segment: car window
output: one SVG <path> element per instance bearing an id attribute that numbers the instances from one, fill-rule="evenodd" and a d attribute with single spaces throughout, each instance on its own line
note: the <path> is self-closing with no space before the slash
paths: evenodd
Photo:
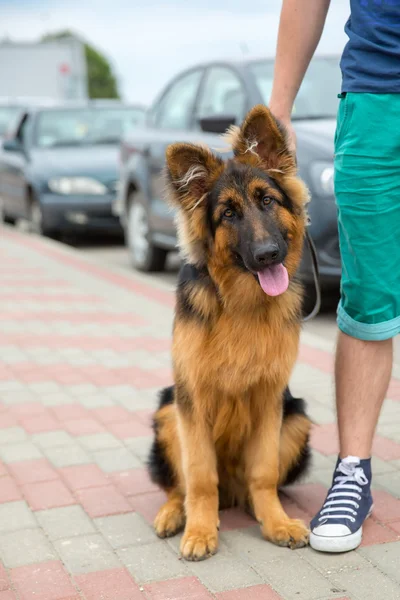
<path id="1" fill-rule="evenodd" d="M 311 62 L 298 92 L 293 106 L 292 117 L 295 120 L 325 118 L 336 118 L 338 104 L 337 92 L 341 85 L 341 76 L 338 57 L 330 57 L 316 56 Z M 264 103 L 268 106 L 272 89 L 274 73 L 274 61 L 256 61 L 247 65 L 254 77 Z"/>
<path id="2" fill-rule="evenodd" d="M 196 111 L 196 119 L 207 117 L 222 115 L 236 116 L 236 123 L 240 123 L 244 116 L 246 108 L 246 92 L 243 83 L 235 72 L 227 67 L 217 66 L 210 69 L 206 77 L 205 83 L 203 87 Z"/>
<path id="3" fill-rule="evenodd" d="M 97 107 L 92 109 L 82 108 L 68 108 L 45 110 L 41 111 L 36 121 L 34 140 L 36 146 L 44 148 L 53 147 L 104 144 L 117 145 L 123 135 L 139 124 L 144 115 L 143 110 L 132 107 L 106 108 Z"/>
<path id="4" fill-rule="evenodd" d="M 161 99 L 154 114 L 155 125 L 163 129 L 182 130 L 190 128 L 193 109 L 203 71 L 199 69 L 184 75 L 172 85 Z"/>
<path id="5" fill-rule="evenodd" d="M 16 137 L 18 140 L 22 145 L 26 145 L 27 139 L 28 128 L 30 123 L 30 119 L 28 114 L 25 114 L 22 119 L 20 123 L 16 132 Z"/>

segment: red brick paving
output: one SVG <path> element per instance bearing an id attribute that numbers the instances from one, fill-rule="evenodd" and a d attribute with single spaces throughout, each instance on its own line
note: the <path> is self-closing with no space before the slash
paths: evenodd
<path id="1" fill-rule="evenodd" d="M 297 485 L 288 487 L 285 491 L 285 495 L 312 517 L 319 511 L 326 497 L 327 489 L 322 484 L 311 484 Z"/>
<path id="2" fill-rule="evenodd" d="M 0 414 L 0 429 L 8 428 L 17 425 L 17 421 L 15 417 L 8 413 L 4 412 Z"/>
<path id="3" fill-rule="evenodd" d="M 21 333 L 1 332 L 0 347 L 15 346 L 22 350 L 39 347 L 58 349 L 80 348 L 89 354 L 93 350 L 110 349 L 120 353 L 141 350 L 154 354 L 169 352 L 171 339 L 143 335 L 135 337 L 135 324 L 151 324 L 151 320 L 132 313 L 115 311 L 107 298 L 94 297 L 60 279 L 58 284 L 45 269 L 40 270 L 16 260 L 9 262 L 17 267 L 4 266 L 0 261 L 1 286 L 0 299 L 4 304 L 0 313 L 0 321 L 16 319 L 53 325 L 63 319 L 70 323 L 71 335 L 38 334 L 28 331 Z M 43 509 L 80 503 L 91 518 L 137 511 L 151 523 L 166 497 L 150 481 L 145 469 L 133 469 L 117 473 L 104 474 L 95 464 L 55 469 L 44 459 L 0 465 L 0 502 L 8 502 L 24 496 L 33 510 Z M 18 591 L 18 599 L 61 600 L 135 600 L 141 598 L 149 600 L 199 600 L 214 597 L 220 600 L 254 600 L 259 599 L 276 600 L 280 597 L 267 585 L 228 591 L 212 596 L 195 576 L 149 584 L 141 591 L 129 573 L 123 569 L 114 569 L 77 576 L 75 580 L 84 595 L 79 594 L 59 561 L 49 563 L 13 569 L 11 573 Z M 22 426 L 28 435 L 48 431 L 64 430 L 75 436 L 108 430 L 121 439 L 151 435 L 151 409 L 131 412 L 117 405 L 91 410 L 81 407 L 78 396 L 75 404 L 50 408 L 43 406 L 38 392 L 39 402 L 0 407 L 0 428 Z M 73 365 L 68 362 L 44 365 L 28 360 L 0 365 L 0 380 L 20 383 L 53 382 L 61 384 L 93 383 L 101 393 L 102 386 L 131 385 L 138 391 L 150 387 L 159 387 L 171 381 L 171 368 L 147 370 L 133 366 L 112 368 L 99 364 Z M 173 306 L 173 295 L 126 276 L 109 272 L 34 238 L 25 238 L 6 230 L 6 238 L 26 241 L 26 245 L 73 268 L 77 268 L 97 278 L 130 291 L 144 296 L 164 306 Z M 365 526 L 364 545 L 382 544 L 400 539 L 400 500 L 378 489 L 375 493 L 375 513 Z M 322 485 L 306 484 L 289 489 L 281 498 L 288 515 L 308 520 L 320 507 L 327 492 Z M 312 445 L 326 455 L 335 455 L 337 451 L 337 437 L 335 424 L 314 427 Z M 331 354 L 303 344 L 299 360 L 327 374 L 332 374 L 333 362 Z M 81 334 L 79 324 L 97 324 L 99 332 L 107 323 L 119 323 L 131 328 L 131 336 Z M 221 529 L 227 531 L 253 525 L 254 521 L 239 509 L 221 512 Z M 400 444 L 378 436 L 374 446 L 374 453 L 385 461 L 400 458 Z M 6 571 L 0 569 L 0 600 L 16 599 L 8 584 Z M 400 401 L 400 381 L 393 378 L 388 397 Z M 83 311 L 78 304 L 96 303 L 95 311 Z M 40 302 L 43 308 L 34 311 L 27 303 Z M 54 303 L 65 304 L 62 311 L 53 310 Z M 4 287 L 4 282 L 15 283 L 14 289 Z M 31 397 L 35 392 L 33 387 L 26 392 Z"/>
<path id="4" fill-rule="evenodd" d="M 195 577 L 185 577 L 187 578 L 175 579 L 150 584 L 144 586 L 145 597 L 149 600 L 208 600 L 212 598 L 211 594 L 208 591 Z"/>
<path id="5" fill-rule="evenodd" d="M 0 591 L 0 600 L 17 600 L 17 598 L 15 594 L 10 590 L 6 591 Z"/>
<path id="6" fill-rule="evenodd" d="M 115 485 L 125 496 L 130 496 L 152 492 L 159 492 L 159 488 L 151 482 L 148 473 L 146 469 L 134 469 L 110 474 L 110 477 Z"/>
<path id="7" fill-rule="evenodd" d="M 72 584 L 68 575 L 60 562 L 56 561 L 52 561 L 11 569 L 11 579 L 18 593 L 21 600 L 78 600 L 79 597 L 77 591 Z"/>
<path id="8" fill-rule="evenodd" d="M 215 595 L 218 600 L 281 600 L 281 596 L 280 596 L 268 585 L 259 585 L 242 589 L 223 592 Z"/>
<path id="9" fill-rule="evenodd" d="M 69 421 L 77 419 L 82 419 L 86 418 L 89 414 L 88 410 L 84 407 L 78 404 L 71 404 L 69 405 L 65 405 L 57 406 L 50 408 L 50 409 L 58 420 L 63 421 Z"/>
<path id="10" fill-rule="evenodd" d="M 361 546 L 367 546 L 377 544 L 381 544 L 395 541 L 399 539 L 399 536 L 391 529 L 377 522 L 370 518 L 365 523 L 363 527 L 363 538 Z"/>
<path id="11" fill-rule="evenodd" d="M 68 421 L 64 421 L 63 426 L 65 430 L 73 436 L 77 436 L 98 433 L 104 432 L 105 430 L 104 426 L 100 423 L 94 419 L 89 418 L 85 419 L 76 419 Z"/>
<path id="12" fill-rule="evenodd" d="M 133 437 L 144 437 L 152 435 L 152 431 L 150 427 L 145 425 L 138 420 L 133 418 L 123 423 L 113 423 L 109 424 L 108 428 L 110 432 L 120 439 L 125 439 Z"/>
<path id="13" fill-rule="evenodd" d="M 118 406 L 110 406 L 106 407 L 101 407 L 93 410 L 92 413 L 96 416 L 98 420 L 107 425 L 111 423 L 123 423 L 129 418 L 131 413 L 126 409 L 122 407 Z"/>
<path id="14" fill-rule="evenodd" d="M 0 561 L 0 591 L 3 591 L 9 589 L 10 585 L 6 569 L 4 567 Z"/>
<path id="15" fill-rule="evenodd" d="M 327 456 L 330 455 L 337 455 L 339 451 L 339 446 L 337 428 L 337 424 L 333 423 L 332 424 L 314 425 L 312 429 L 310 443 L 312 448 Z M 386 461 L 398 459 L 400 458 L 400 444 L 393 441 L 382 436 L 376 435 L 373 444 L 373 455 Z"/>
<path id="16" fill-rule="evenodd" d="M 0 503 L 10 502 L 19 500 L 23 497 L 19 489 L 16 485 L 13 479 L 9 476 L 3 476 L 0 481 Z"/>
<path id="17" fill-rule="evenodd" d="M 132 326 L 145 325 L 146 321 L 141 317 L 127 313 L 119 313 L 95 311 L 90 312 L 86 311 L 81 312 L 75 311 L 71 312 L 53 311 L 46 310 L 42 311 L 12 311 L 8 312 L 4 310 L 0 315 L 0 321 L 8 320 L 6 321 L 14 320 L 18 322 L 39 321 L 43 323 L 61 322 L 61 321 L 75 324 L 84 323 L 101 323 L 122 324 Z"/>
<path id="18" fill-rule="evenodd" d="M 46 459 L 36 459 L 32 460 L 10 463 L 8 466 L 8 470 L 20 486 L 30 483 L 49 481 L 56 479 L 58 479 L 58 474 Z"/>
<path id="19" fill-rule="evenodd" d="M 96 572 L 75 576 L 75 581 L 79 588 L 83 593 L 86 600 L 143 600 L 144 596 L 140 589 L 129 574 L 125 569 L 113 569 L 109 570 Z"/>
<path id="20" fill-rule="evenodd" d="M 252 526 L 256 524 L 256 521 L 242 510 L 238 508 L 233 508 L 225 510 L 219 512 L 220 520 L 220 532 L 227 531 L 237 529 L 244 528 Z"/>
<path id="21" fill-rule="evenodd" d="M 105 486 L 109 484 L 109 482 L 107 478 L 97 465 L 79 465 L 66 467 L 59 469 L 60 473 L 70 490 L 74 492 L 75 491 L 95 487 Z"/>
<path id="22" fill-rule="evenodd" d="M 77 497 L 87 513 L 93 518 L 128 512 L 132 512 L 132 507 L 120 492 L 112 485 L 94 487 L 86 489 L 82 489 L 76 492 Z"/>
<path id="23" fill-rule="evenodd" d="M 166 501 L 166 496 L 163 492 L 159 491 L 152 493 L 148 493 L 130 497 L 129 499 L 133 509 L 141 514 L 148 522 L 152 524 L 158 511 L 161 507 Z"/>
<path id="24" fill-rule="evenodd" d="M 373 513 L 373 517 L 380 522 L 385 523 L 392 521 L 400 520 L 400 500 L 395 498 L 387 492 L 382 490 L 374 490 L 373 493 L 374 506 Z"/>
<path id="25" fill-rule="evenodd" d="M 31 509 L 35 511 L 71 505 L 76 503 L 76 501 L 68 489 L 62 481 L 58 480 L 41 482 L 27 484 L 22 487 L 23 494 Z"/>
<path id="26" fill-rule="evenodd" d="M 57 430 L 61 428 L 60 424 L 53 417 L 49 415 L 42 414 L 40 415 L 36 415 L 22 419 L 20 419 L 20 424 L 28 433 L 32 434 Z"/>

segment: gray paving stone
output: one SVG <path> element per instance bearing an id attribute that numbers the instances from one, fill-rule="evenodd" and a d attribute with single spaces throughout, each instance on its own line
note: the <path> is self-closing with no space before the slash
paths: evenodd
<path id="1" fill-rule="evenodd" d="M 151 447 L 154 439 L 150 436 L 144 437 L 129 438 L 124 440 L 125 444 L 141 462 L 143 464 L 147 462 Z"/>
<path id="2" fill-rule="evenodd" d="M 123 447 L 121 443 L 115 436 L 110 433 L 99 433 L 90 435 L 80 436 L 77 439 L 81 444 L 84 448 L 90 451 L 95 451 L 105 449 L 118 448 Z"/>
<path id="3" fill-rule="evenodd" d="M 43 457 L 42 453 L 39 450 L 34 444 L 29 441 L 11 444 L 0 447 L 0 458 L 6 463 L 29 460 L 38 459 Z"/>
<path id="4" fill-rule="evenodd" d="M 284 598 L 303 600 L 318 600 L 322 597 L 327 596 L 331 593 L 332 587 L 329 581 L 319 572 L 310 565 L 302 556 L 306 549 L 299 549 L 295 551 L 276 546 L 262 539 L 258 529 L 250 528 L 242 531 L 225 532 L 221 537 L 228 546 L 232 553 L 244 560 Z"/>
<path id="5" fill-rule="evenodd" d="M 156 539 L 154 531 L 144 520 L 141 516 L 135 513 L 130 513 L 122 515 L 116 515 L 95 519 L 96 525 L 111 546 L 115 549 L 131 546 L 137 546 L 152 542 Z"/>
<path id="6" fill-rule="evenodd" d="M 386 490 L 391 494 L 400 499 L 400 474 L 399 470 L 389 474 L 374 475 L 373 478 L 374 485 L 381 487 Z"/>
<path id="7" fill-rule="evenodd" d="M 25 501 L 19 501 L 15 502 L 0 504 L 0 533 L 11 531 L 34 528 L 38 526 L 33 513 L 28 506 Z"/>
<path id="8" fill-rule="evenodd" d="M 160 540 L 143 546 L 139 549 L 135 546 L 118 550 L 117 553 L 122 562 L 128 569 L 134 578 L 139 583 L 143 583 L 187 576 L 191 574 L 184 561 L 180 560 L 176 554 L 170 549 L 165 541 Z"/>
<path id="9" fill-rule="evenodd" d="M 94 395 L 84 395 L 80 400 L 80 404 L 89 409 L 99 408 L 104 407 L 113 406 L 114 404 L 110 398 L 105 395 L 101 394 Z"/>
<path id="10" fill-rule="evenodd" d="M 359 551 L 361 555 L 378 567 L 384 573 L 400 584 L 400 571 L 399 567 L 400 557 L 400 546 L 399 542 L 391 542 L 393 543 L 382 544 L 361 548 Z"/>
<path id="11" fill-rule="evenodd" d="M 2 561 L 6 567 L 13 568 L 30 564 L 51 560 L 55 560 L 58 558 L 43 532 L 39 529 L 24 529 L 23 533 L 16 531 L 5 533 L 0 536 L 0 554 Z"/>
<path id="12" fill-rule="evenodd" d="M 59 430 L 61 431 L 53 431 L 36 434 L 32 436 L 32 440 L 39 448 L 43 449 L 52 448 L 74 444 L 74 440 L 67 432 Z"/>
<path id="13" fill-rule="evenodd" d="M 317 552 L 308 547 L 302 551 L 302 557 L 314 567 L 319 570 L 322 574 L 326 576 L 334 572 L 341 572 L 345 570 L 364 568 L 368 566 L 367 562 L 359 552 L 336 553 L 327 553 Z"/>
<path id="14" fill-rule="evenodd" d="M 77 443 L 73 445 L 70 445 L 57 447 L 47 448 L 43 450 L 44 454 L 55 467 L 59 468 L 76 465 L 89 464 L 93 462 L 93 460 L 85 450 L 81 448 Z"/>
<path id="15" fill-rule="evenodd" d="M 328 576 L 335 589 L 342 590 L 338 596 L 346 596 L 360 600 L 399 600 L 400 595 L 398 583 L 394 582 L 377 569 L 372 566 L 364 569 L 358 569 L 332 574 Z"/>
<path id="16" fill-rule="evenodd" d="M 260 577 L 250 565 L 242 561 L 238 561 L 237 557 L 227 552 L 221 552 L 221 548 L 218 553 L 209 560 L 201 562 L 188 564 L 187 566 L 192 573 L 201 580 L 204 585 L 212 592 L 215 593 L 236 588 L 241 588 L 264 583 L 263 579 Z"/>
<path id="17" fill-rule="evenodd" d="M 66 506 L 68 507 L 55 508 L 36 512 L 35 515 L 39 523 L 44 530 L 51 541 L 88 534 L 96 533 L 96 530 L 91 520 L 80 506 Z"/>
<path id="18" fill-rule="evenodd" d="M 371 464 L 372 466 L 372 470 L 373 476 L 382 474 L 395 472 L 397 469 L 396 465 L 388 461 L 385 461 L 374 456 L 372 456 Z M 389 478 L 392 476 L 390 474 Z"/>
<path id="19" fill-rule="evenodd" d="M 109 569 L 121 567 L 121 564 L 111 548 L 100 534 L 87 535 L 69 538 L 54 542 L 54 545 L 60 556 L 70 572 L 76 574 Z"/>
<path id="20" fill-rule="evenodd" d="M 27 438 L 25 431 L 20 427 L 14 427 L 6 428 L 0 430 L 0 445 L 17 443 L 25 441 Z"/>
<path id="21" fill-rule="evenodd" d="M 111 472 L 127 470 L 141 467 L 142 465 L 139 459 L 130 452 L 127 448 L 121 447 L 121 448 L 102 450 L 90 452 L 96 464 L 105 472 Z"/>

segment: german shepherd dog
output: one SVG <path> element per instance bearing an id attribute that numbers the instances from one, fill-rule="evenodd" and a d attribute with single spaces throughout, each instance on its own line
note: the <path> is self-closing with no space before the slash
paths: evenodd
<path id="1" fill-rule="evenodd" d="M 178 284 L 173 336 L 174 386 L 164 390 L 154 420 L 155 437 L 149 463 L 150 476 L 168 495 L 155 520 L 155 530 L 159 537 L 171 536 L 185 527 L 181 545 L 181 555 L 187 560 L 203 560 L 217 551 L 219 522 L 218 509 L 238 505 L 250 510 L 260 524 L 262 536 L 278 545 L 297 548 L 308 544 L 308 530 L 302 521 L 288 518 L 278 496 L 278 487 L 293 481 L 306 470 L 309 459 L 308 443 L 310 422 L 305 413 L 303 400 L 293 398 L 288 389 L 288 382 L 298 352 L 302 297 L 301 288 L 294 277 L 300 261 L 305 233 L 307 189 L 296 175 L 296 160 L 287 145 L 285 132 L 266 107 L 259 104 L 251 110 L 240 128 L 232 128 L 230 135 L 234 158 L 224 161 L 205 147 L 183 143 L 170 144 L 166 153 L 167 178 L 171 201 L 178 209 L 179 241 L 185 257 Z"/>

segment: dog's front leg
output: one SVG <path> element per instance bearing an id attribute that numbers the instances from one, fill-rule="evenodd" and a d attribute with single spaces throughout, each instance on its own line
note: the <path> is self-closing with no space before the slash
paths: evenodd
<path id="1" fill-rule="evenodd" d="M 254 433 L 249 442 L 246 449 L 246 476 L 251 500 L 255 515 L 261 526 L 262 533 L 265 538 L 279 545 L 297 548 L 306 545 L 308 541 L 308 530 L 302 521 L 289 518 L 283 509 L 278 494 L 279 472 L 279 452 L 282 418 L 282 399 L 278 394 L 276 398 L 266 395 L 267 391 L 264 389 L 259 391 L 261 395 L 259 407 L 264 405 L 264 410 L 260 410 L 260 417 Z"/>
<path id="2" fill-rule="evenodd" d="M 202 560 L 212 555 L 217 551 L 218 539 L 218 479 L 215 448 L 212 439 L 211 429 L 205 422 L 201 415 L 195 414 L 193 408 L 179 408 L 179 432 L 181 444 L 186 493 L 185 503 L 186 519 L 186 525 L 181 544 L 181 554 L 185 559 L 196 561 Z"/>

